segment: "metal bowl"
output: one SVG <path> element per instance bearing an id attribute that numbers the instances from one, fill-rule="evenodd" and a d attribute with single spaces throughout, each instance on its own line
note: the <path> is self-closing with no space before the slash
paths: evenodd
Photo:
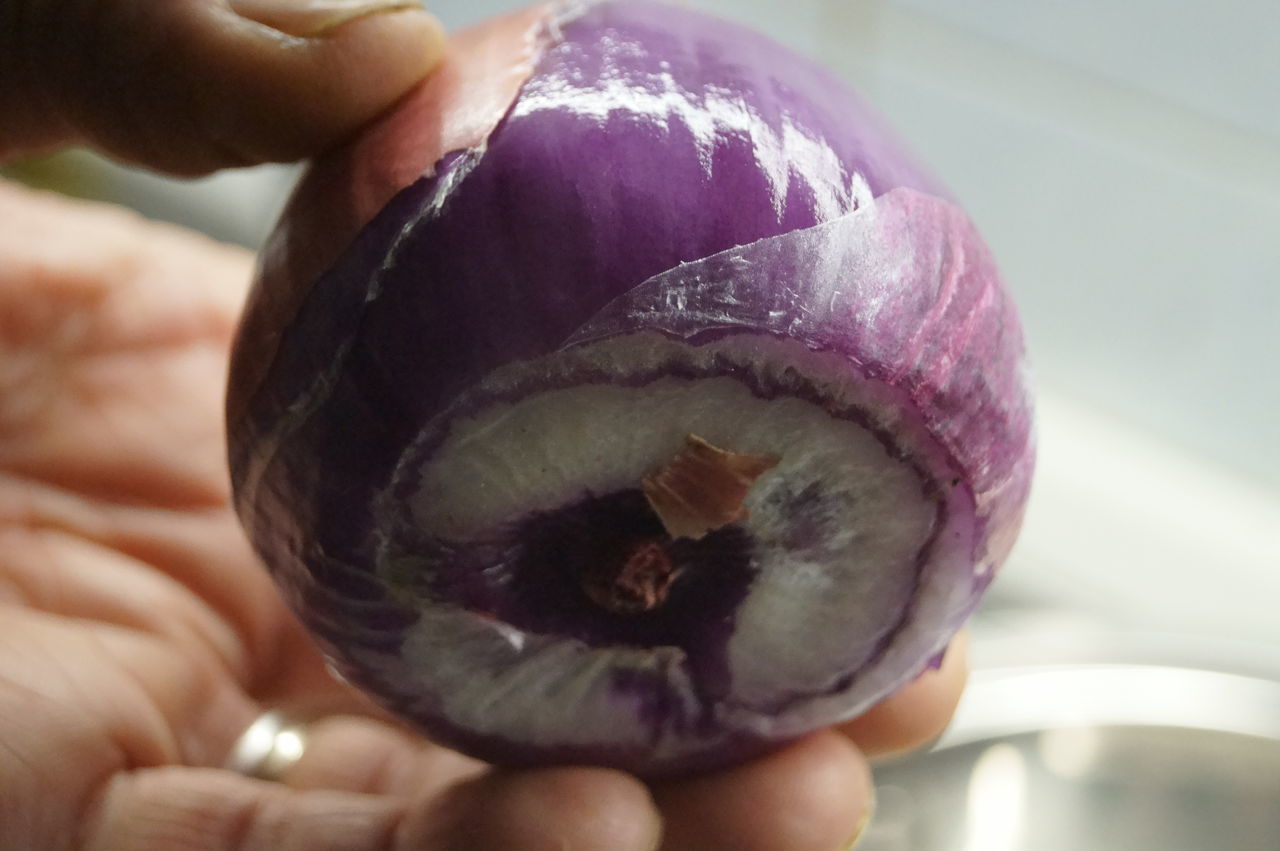
<path id="1" fill-rule="evenodd" d="M 950 730 L 928 751 L 877 766 L 878 812 L 858 851 L 1216 851 L 1280 851 L 1280 678 L 1158 664 L 1094 663 L 1007 667 L 976 671 Z"/>

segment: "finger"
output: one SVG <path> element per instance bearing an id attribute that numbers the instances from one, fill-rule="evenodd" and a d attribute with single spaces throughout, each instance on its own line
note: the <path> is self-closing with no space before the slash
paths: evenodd
<path id="1" fill-rule="evenodd" d="M 409 789 L 421 795 L 433 794 L 464 780 L 473 779 L 488 770 L 485 764 L 427 741 L 416 735 L 373 718 L 351 715 L 332 715 L 304 725 L 306 746 L 301 756 L 278 781 L 297 789 L 326 789 L 361 793 L 403 795 Z"/>
<path id="2" fill-rule="evenodd" d="M 743 851 L 836 851 L 848 846 L 866 819 L 872 800 L 871 778 L 865 761 L 848 739 L 829 730 L 809 737 L 784 750 L 724 772 L 660 785 L 654 794 L 666 822 L 663 851 L 701 851 L 705 849 L 733 849 Z"/>
<path id="3" fill-rule="evenodd" d="M 431 839 L 424 847 L 472 849 L 536 848 L 654 849 L 661 831 L 660 820 L 646 788 L 631 776 L 612 770 L 588 768 L 556 768 L 537 771 L 492 771 L 489 766 L 380 721 L 360 716 L 330 716 L 306 726 L 306 746 L 299 760 L 278 780 L 295 789 L 320 789 L 414 798 L 431 804 L 408 812 L 403 829 L 407 835 Z"/>
<path id="4" fill-rule="evenodd" d="M 0 7 L 0 114 L 7 116 L 0 134 L 0 158 L 26 149 L 84 142 L 122 159 L 177 174 L 200 174 L 225 166 L 297 159 L 334 142 L 381 112 L 427 74 L 443 53 L 444 36 L 438 22 L 414 0 L 178 0 L 159 4 L 148 0 L 91 0 L 73 5 L 50 0 L 18 0 Z"/>
<path id="5" fill-rule="evenodd" d="M 392 796 L 430 803 L 409 810 L 402 829 L 406 835 L 430 839 L 425 848 L 579 848 L 654 849 L 662 827 L 648 791 L 631 776 L 607 769 L 571 768 L 502 772 L 375 719 L 356 716 L 331 716 L 305 726 L 306 746 L 301 756 L 278 781 L 297 790 L 326 790 Z"/>
<path id="6" fill-rule="evenodd" d="M 968 633 L 962 632 L 953 640 L 944 657 L 940 668 L 928 670 L 905 688 L 883 701 L 861 716 L 841 726 L 839 730 L 854 741 L 862 751 L 870 756 L 885 756 L 913 749 L 940 736 L 950 721 L 961 696 L 968 674 Z"/>
<path id="7" fill-rule="evenodd" d="M 247 778 L 216 769 L 165 767 L 118 774 L 109 780 L 91 804 L 83 821 L 80 847 L 93 851 L 121 848 L 142 848 L 164 851 L 189 848 L 216 849 L 313 849 L 317 851 L 391 848 L 400 804 L 389 798 L 324 791 L 299 792 L 277 784 Z"/>
<path id="8" fill-rule="evenodd" d="M 646 792 L 637 781 L 614 772 L 586 769 L 560 769 L 511 775 L 494 773 L 430 798 L 379 796 L 327 790 L 300 790 L 215 769 L 166 767 L 119 774 L 108 781 L 91 803 L 83 823 L 80 847 L 93 850 L 118 848 L 187 849 L 346 851 L 431 848 L 435 851 L 589 848 L 601 851 L 649 851 L 656 840 L 657 820 Z"/>
<path id="9" fill-rule="evenodd" d="M 473 851 L 477 849 L 533 851 L 573 849 L 654 851 L 662 835 L 662 823 L 647 789 L 634 776 L 602 768 L 552 768 L 526 771 L 494 772 L 460 785 L 435 800 L 433 807 L 410 813 L 402 825 L 402 835 L 413 837 L 425 848 L 442 851 Z"/>

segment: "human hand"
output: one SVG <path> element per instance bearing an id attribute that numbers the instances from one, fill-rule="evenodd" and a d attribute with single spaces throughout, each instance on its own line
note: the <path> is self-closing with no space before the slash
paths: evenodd
<path id="1" fill-rule="evenodd" d="M 651 787 L 619 772 L 589 768 L 500 771 L 421 741 L 330 677 L 318 652 L 282 605 L 231 516 L 223 455 L 221 400 L 229 339 L 250 272 L 247 254 L 107 209 L 80 206 L 0 185 L 0 847 L 173 848 L 651 848 L 748 849 L 837 848 L 851 837 L 870 804 L 865 754 L 902 749 L 934 735 L 949 715 L 963 682 L 963 652 L 861 719 L 736 769 Z M 439 27 L 413 3 L 354 0 L 180 0 L 160 5 L 106 0 L 69 7 L 46 0 L 20 0 L 0 7 L 0 155 L 76 141 L 160 170 L 186 174 L 308 154 L 362 124 L 429 71 L 443 49 Z M 239 734 L 267 708 L 323 708 L 325 717 L 308 726 L 306 753 L 274 783 L 220 769 Z"/>
<path id="2" fill-rule="evenodd" d="M 175 174 L 194 175 L 229 166 L 300 159 L 353 131 L 399 98 L 439 61 L 445 40 L 438 22 L 415 0 L 88 0 L 71 4 L 54 0 L 8 0 L 0 5 L 0 162 L 15 154 L 70 144 L 85 144 L 124 161 Z"/>
<path id="3" fill-rule="evenodd" d="M 248 254 L 105 207 L 82 205 L 0 184 L 0 848 L 170 849 L 650 849 L 662 835 L 662 849 L 833 851 L 849 841 L 871 803 L 866 755 L 902 749 L 934 736 L 949 717 L 964 680 L 964 653 L 953 649 L 943 666 L 843 729 L 820 732 L 767 757 L 714 774 L 650 786 L 620 772 L 593 767 L 497 770 L 423 741 L 384 717 L 328 675 L 321 657 L 279 599 L 231 515 L 224 457 L 221 408 L 229 341 L 251 270 Z M 220 768 L 237 737 L 264 709 L 321 706 L 327 714 L 308 728 L 307 749 L 277 783 L 254 779 Z"/>

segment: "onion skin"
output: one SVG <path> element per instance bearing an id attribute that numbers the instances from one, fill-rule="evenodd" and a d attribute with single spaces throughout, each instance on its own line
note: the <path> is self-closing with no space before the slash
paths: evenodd
<path id="1" fill-rule="evenodd" d="M 747 30 L 694 13 L 645 2 L 608 2 L 569 9 L 539 6 L 459 36 L 445 66 L 408 100 L 352 144 L 319 160 L 304 179 L 267 248 L 235 350 L 228 404 L 231 467 L 241 521 L 290 603 L 329 651 L 339 671 L 437 740 L 501 763 L 584 762 L 614 765 L 646 775 L 668 775 L 725 764 L 868 708 L 922 671 L 969 615 L 1015 539 L 1030 484 L 1034 444 L 1019 322 L 982 240 L 945 191 L 848 87 L 814 64 Z M 844 365 L 893 416 L 893 426 L 871 424 L 887 445 L 904 445 L 938 509 L 939 526 L 921 574 L 902 581 L 918 590 L 866 665 L 821 698 L 780 702 L 778 727 L 761 720 L 705 722 L 681 747 L 662 753 L 604 742 L 555 745 L 470 729 L 447 719 L 439 701 L 395 667 L 419 612 L 375 571 L 389 490 L 430 424 L 474 404 L 493 372 L 646 330 L 695 346 L 746 331 L 790 342 Z M 535 390 L 559 386 L 549 374 Z"/>

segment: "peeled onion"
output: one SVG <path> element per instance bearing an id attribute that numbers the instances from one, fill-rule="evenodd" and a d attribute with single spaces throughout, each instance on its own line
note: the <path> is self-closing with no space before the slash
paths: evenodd
<path id="1" fill-rule="evenodd" d="M 862 712 L 920 674 L 971 613 L 1013 542 L 1028 492 L 1034 452 L 1020 325 L 989 253 L 967 216 L 856 94 L 824 69 L 753 32 L 691 11 L 639 1 L 533 8 L 457 36 L 445 65 L 391 114 L 310 168 L 267 247 L 233 360 L 228 416 L 237 512 L 284 594 L 345 676 L 436 740 L 497 763 L 588 762 L 657 776 L 723 765 Z"/>

